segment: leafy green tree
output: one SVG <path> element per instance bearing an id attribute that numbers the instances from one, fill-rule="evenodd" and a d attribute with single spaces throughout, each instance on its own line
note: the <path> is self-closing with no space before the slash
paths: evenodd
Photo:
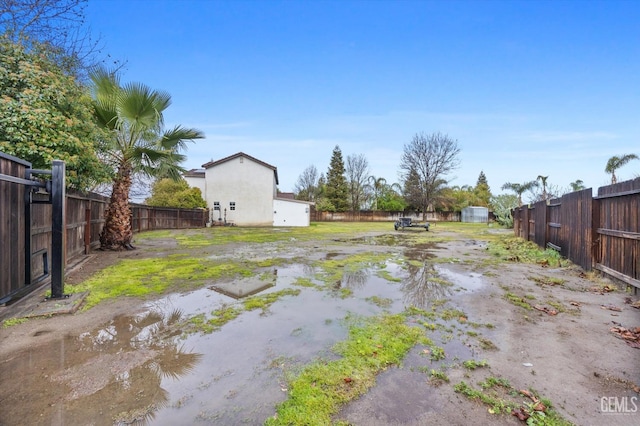
<path id="1" fill-rule="evenodd" d="M 401 192 L 401 188 L 399 184 L 395 183 L 391 185 L 386 184 L 380 189 L 377 201 L 377 206 L 379 210 L 386 211 L 404 211 L 408 205 L 404 198 L 402 197 Z"/>
<path id="2" fill-rule="evenodd" d="M 96 155 L 103 148 L 97 144 L 105 138 L 105 133 L 93 120 L 93 109 L 90 94 L 78 84 L 74 77 L 66 74 L 49 59 L 47 49 L 35 43 L 29 51 L 22 45 L 0 36 L 0 151 L 16 156 L 32 163 L 34 168 L 50 170 L 52 159 L 58 159 L 66 162 L 67 180 L 71 187 L 84 190 L 109 179 L 109 169 Z"/>
<path id="3" fill-rule="evenodd" d="M 105 214 L 105 223 L 100 236 L 101 248 L 114 250 L 131 249 L 132 232 L 129 199 L 132 173 L 139 172 L 151 177 L 156 176 L 169 177 L 177 180 L 185 170 L 179 165 L 185 158 L 180 152 L 186 148 L 186 141 L 203 138 L 204 134 L 198 130 L 184 128 L 178 125 L 168 131 L 164 129 L 164 112 L 171 104 L 170 95 L 164 92 L 153 90 L 141 83 L 130 83 L 121 85 L 118 75 L 101 68 L 96 68 L 91 72 L 90 77 L 93 83 L 94 109 L 96 119 L 101 126 L 109 132 L 109 137 L 106 141 L 105 152 L 108 159 L 117 170 L 109 204 Z"/>
<path id="4" fill-rule="evenodd" d="M 518 207 L 522 207 L 522 194 L 527 191 L 532 189 L 538 187 L 538 181 L 529 181 L 521 184 L 515 183 L 506 182 L 508 183 L 503 184 L 502 189 L 507 190 L 513 191 L 517 196 L 518 203 Z"/>
<path id="5" fill-rule="evenodd" d="M 624 155 L 611 157 L 608 161 L 605 168 L 605 172 L 611 174 L 611 183 L 612 185 L 617 183 L 617 178 L 615 174 L 616 170 L 625 165 L 632 160 L 639 158 L 636 154 L 626 154 Z"/>
<path id="6" fill-rule="evenodd" d="M 461 187 L 458 186 L 448 187 L 443 190 L 444 196 L 443 198 L 444 202 L 442 206 L 447 210 L 456 211 L 460 211 L 464 208 L 470 206 L 478 205 L 475 201 L 474 187 L 468 185 L 464 185 Z"/>
<path id="7" fill-rule="evenodd" d="M 348 187 L 345 175 L 345 167 L 340 148 L 336 145 L 333 151 L 327 175 L 325 194 L 327 200 L 337 212 L 342 212 L 347 210 L 349 206 L 348 199 Z"/>
<path id="8" fill-rule="evenodd" d="M 400 167 L 403 173 L 405 197 L 409 196 L 407 201 L 414 206 L 418 206 L 425 216 L 427 211 L 434 208 L 437 204 L 438 198 L 443 195 L 445 176 L 459 166 L 458 155 L 460 151 L 456 141 L 445 135 L 438 133 L 427 135 L 421 133 L 415 135 L 409 144 L 405 144 Z"/>
<path id="9" fill-rule="evenodd" d="M 199 188 L 190 187 L 184 179 L 174 180 L 175 179 L 164 178 L 155 181 L 152 187 L 152 192 L 151 196 L 145 200 L 145 204 L 152 206 L 163 207 L 188 208 L 206 208 L 206 201 L 202 198 L 202 194 Z"/>

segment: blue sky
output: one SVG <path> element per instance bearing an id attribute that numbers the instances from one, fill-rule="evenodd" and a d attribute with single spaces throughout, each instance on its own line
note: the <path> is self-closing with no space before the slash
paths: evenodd
<path id="1" fill-rule="evenodd" d="M 320 1 L 90 0 L 87 12 L 92 33 L 102 35 L 105 53 L 127 62 L 121 79 L 141 82 L 170 93 L 173 101 L 165 116 L 167 126 L 178 124 L 202 130 L 208 137 L 188 146 L 186 168 L 198 168 L 204 163 L 242 151 L 277 167 L 282 191 L 292 191 L 299 175 L 310 164 L 326 174 L 333 148 L 339 144 L 344 158 L 353 154 L 365 154 L 372 175 L 397 183 L 402 149 L 416 133 L 442 132 L 459 142 L 461 167 L 449 176 L 452 185 L 474 185 L 482 170 L 495 194 L 505 182 L 523 183 L 544 174 L 552 185 L 567 187 L 578 178 L 594 189 L 610 182 L 604 168 L 610 156 L 640 152 L 640 2 L 634 1 Z M 640 161 L 633 161 L 618 171 L 619 181 L 640 176 Z"/>

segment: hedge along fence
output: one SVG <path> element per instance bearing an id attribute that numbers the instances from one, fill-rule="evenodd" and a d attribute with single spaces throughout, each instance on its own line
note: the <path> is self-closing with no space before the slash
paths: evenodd
<path id="1" fill-rule="evenodd" d="M 544 201 L 512 210 L 515 235 L 534 242 L 541 247 L 557 249 L 560 254 L 588 271 L 595 269 L 635 287 L 640 288 L 640 180 L 636 179 L 599 188 L 597 196 L 593 197 L 591 189 L 570 193 L 546 203 Z"/>

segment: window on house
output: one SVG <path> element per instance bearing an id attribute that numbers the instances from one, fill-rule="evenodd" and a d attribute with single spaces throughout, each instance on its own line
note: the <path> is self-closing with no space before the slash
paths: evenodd
<path id="1" fill-rule="evenodd" d="M 214 201 L 214 210 L 220 210 L 220 202 L 216 201 Z"/>
<path id="2" fill-rule="evenodd" d="M 235 210 L 236 208 L 236 203 L 234 202 L 230 202 L 230 210 Z"/>

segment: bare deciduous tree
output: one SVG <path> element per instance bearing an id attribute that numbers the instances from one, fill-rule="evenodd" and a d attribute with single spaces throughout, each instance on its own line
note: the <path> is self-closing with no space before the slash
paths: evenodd
<path id="1" fill-rule="evenodd" d="M 438 132 L 427 135 L 423 133 L 416 134 L 410 142 L 404 146 L 404 150 L 400 165 L 407 201 L 414 206 L 420 208 L 426 219 L 426 213 L 433 205 L 441 188 L 444 177 L 459 166 L 458 155 L 460 151 L 456 140 Z"/>
<path id="2" fill-rule="evenodd" d="M 347 180 L 349 201 L 350 206 L 352 211 L 357 211 L 361 208 L 366 196 L 365 186 L 369 176 L 369 168 L 368 161 L 363 154 L 354 154 L 347 157 L 346 167 L 345 171 Z"/>
<path id="3" fill-rule="evenodd" d="M 294 191 L 296 196 L 296 199 L 301 200 L 315 202 L 318 194 L 318 169 L 313 165 L 309 165 L 302 173 L 299 177 L 294 187 Z"/>
<path id="4" fill-rule="evenodd" d="M 85 9 L 89 0 L 0 0 L 0 32 L 14 41 L 37 42 L 50 46 L 52 55 L 57 64 L 66 71 L 77 75 L 84 72 L 85 68 L 97 65 L 96 55 L 100 52 L 100 38 L 92 38 L 90 30 L 85 24 Z M 115 60 L 116 67 L 120 66 Z"/>

